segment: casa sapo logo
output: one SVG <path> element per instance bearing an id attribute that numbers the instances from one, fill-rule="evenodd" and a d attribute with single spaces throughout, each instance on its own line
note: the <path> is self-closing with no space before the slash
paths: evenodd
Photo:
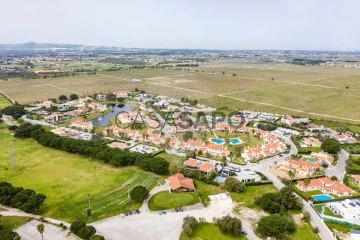
<path id="1" fill-rule="evenodd" d="M 118 127 L 125 129 L 137 129 L 141 128 L 158 129 L 162 130 L 167 126 L 175 127 L 177 131 L 184 131 L 194 129 L 208 129 L 210 130 L 217 129 L 218 124 L 227 123 L 228 127 L 235 130 L 240 128 L 246 124 L 245 116 L 238 112 L 232 112 L 227 115 L 220 111 L 215 111 L 210 113 L 200 112 L 193 113 L 187 112 L 165 112 L 161 113 L 155 112 L 150 112 L 147 116 L 141 110 L 129 112 L 125 111 L 120 112 L 116 115 L 115 122 Z"/>

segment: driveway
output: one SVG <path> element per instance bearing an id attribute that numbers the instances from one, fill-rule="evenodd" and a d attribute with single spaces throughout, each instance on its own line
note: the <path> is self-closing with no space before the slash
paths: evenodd
<path id="1" fill-rule="evenodd" d="M 338 181 L 343 182 L 344 177 L 346 170 L 346 161 L 349 157 L 350 155 L 349 153 L 342 149 L 341 150 L 338 154 L 338 160 L 336 166 L 329 166 L 326 170 L 326 176 L 329 177 L 336 176 L 338 180 Z"/>
<path id="2" fill-rule="evenodd" d="M 198 218 L 204 218 L 211 223 L 213 217 L 221 217 L 231 213 L 234 205 L 230 197 L 224 194 L 220 197 L 214 197 L 209 206 L 205 208 L 200 204 L 188 207 L 184 207 L 184 212 L 167 211 L 166 215 L 159 215 L 157 212 L 143 211 L 139 214 L 125 217 L 117 216 L 99 221 L 92 224 L 97 230 L 98 234 L 103 235 L 108 240 L 129 239 L 154 240 L 152 239 L 163 240 L 178 240 L 181 232 L 183 218 L 189 215 Z M 142 207 L 143 210 L 146 209 Z"/>

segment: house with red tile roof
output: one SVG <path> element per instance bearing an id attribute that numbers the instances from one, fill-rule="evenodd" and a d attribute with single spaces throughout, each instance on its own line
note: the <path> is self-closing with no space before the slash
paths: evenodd
<path id="1" fill-rule="evenodd" d="M 308 191 L 319 190 L 327 194 L 334 194 L 340 196 L 350 196 L 353 192 L 353 190 L 341 183 L 336 181 L 334 181 L 326 177 L 322 177 L 322 178 L 315 179 L 311 179 L 309 184 L 307 186 L 304 181 L 298 181 L 297 183 L 297 187 L 303 191 L 307 192 Z"/>
<path id="2" fill-rule="evenodd" d="M 171 191 L 174 192 L 195 191 L 195 186 L 193 180 L 189 178 L 185 178 L 184 174 L 178 173 L 174 175 L 173 175 L 168 178 L 171 187 Z"/>
<path id="3" fill-rule="evenodd" d="M 355 184 L 360 185 L 360 175 L 354 175 L 353 178 L 354 183 L 357 183 Z"/>
<path id="4" fill-rule="evenodd" d="M 91 122 L 86 122 L 78 120 L 70 124 L 70 128 L 71 127 L 87 131 L 91 131 L 93 128 L 93 126 Z"/>
<path id="5" fill-rule="evenodd" d="M 215 169 L 215 164 L 208 162 L 206 162 L 198 166 L 198 169 L 201 173 L 208 174 L 214 171 Z"/>
<path id="6" fill-rule="evenodd" d="M 315 173 L 316 171 L 319 167 L 319 162 L 310 162 L 306 160 L 305 161 L 297 160 L 290 160 L 285 163 L 290 169 L 288 170 L 292 170 L 297 174 L 301 176 L 309 176 Z"/>
<path id="7" fill-rule="evenodd" d="M 331 137 L 335 139 L 340 143 L 345 144 L 343 143 L 352 144 L 357 143 L 358 140 L 355 137 L 354 138 L 352 134 L 348 133 L 342 133 L 340 134 L 335 134 L 331 136 Z"/>
<path id="8" fill-rule="evenodd" d="M 200 164 L 198 160 L 197 162 L 197 160 L 193 158 L 189 158 L 188 160 L 184 162 L 184 167 L 187 168 L 197 169 L 197 168 Z"/>
<path id="9" fill-rule="evenodd" d="M 249 147 L 245 149 L 244 148 L 244 152 L 240 155 L 246 160 L 244 161 L 251 161 L 258 160 L 272 156 L 283 152 L 287 149 L 286 145 L 282 142 L 278 141 L 280 142 L 272 142 L 265 144 L 260 145 L 262 146 L 255 146 L 251 148 Z"/>

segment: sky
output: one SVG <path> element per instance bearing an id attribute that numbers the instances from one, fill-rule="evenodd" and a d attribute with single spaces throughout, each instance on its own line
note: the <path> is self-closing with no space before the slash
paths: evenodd
<path id="1" fill-rule="evenodd" d="M 83 44 L 97 46 L 108 46 L 150 48 L 235 49 L 260 49 L 329 50 L 360 50 L 360 0 L 182 0 L 178 1 L 170 0 L 76 0 L 5 0 L 1 3 L 0 20 L 0 43 L 18 43 L 29 42 Z"/>

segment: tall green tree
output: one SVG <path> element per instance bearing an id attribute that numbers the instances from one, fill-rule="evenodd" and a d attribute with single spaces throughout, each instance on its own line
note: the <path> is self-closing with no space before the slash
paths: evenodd
<path id="1" fill-rule="evenodd" d="M 37 231 L 41 234 L 42 238 L 43 239 L 44 239 L 43 234 L 45 229 L 45 225 L 44 224 L 40 224 L 38 225 L 37 226 Z"/>

